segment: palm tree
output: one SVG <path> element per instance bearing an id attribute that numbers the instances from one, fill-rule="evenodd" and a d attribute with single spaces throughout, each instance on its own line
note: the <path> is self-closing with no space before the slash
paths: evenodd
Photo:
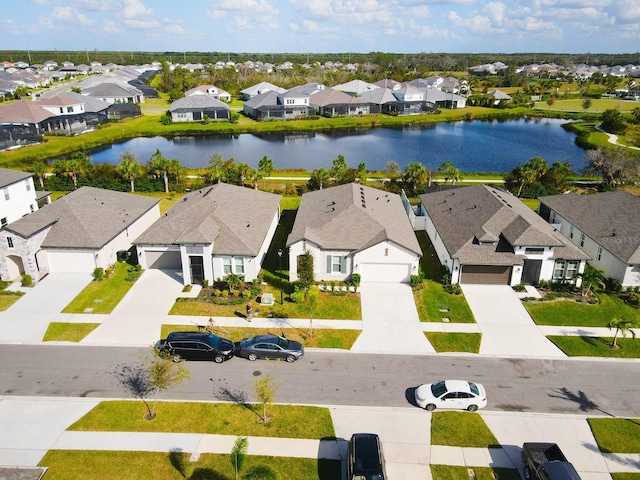
<path id="1" fill-rule="evenodd" d="M 597 288 L 605 288 L 604 276 L 604 272 L 595 268 L 591 264 L 586 264 L 584 271 L 577 276 L 581 279 L 581 296 L 588 296 L 591 290 Z"/>
<path id="2" fill-rule="evenodd" d="M 238 176 L 238 185 L 243 186 L 244 186 L 246 178 L 250 176 L 252 171 L 252 168 L 246 163 L 241 163 L 237 164 L 236 169 Z"/>
<path id="3" fill-rule="evenodd" d="M 365 162 L 361 162 L 358 166 L 356 174 L 356 177 L 359 183 L 363 184 L 366 183 L 367 179 L 367 173 L 366 164 Z"/>
<path id="4" fill-rule="evenodd" d="M 316 186 L 321 191 L 324 185 L 330 178 L 330 172 L 324 168 L 320 168 L 314 170 L 311 174 L 310 182 Z"/>
<path id="5" fill-rule="evenodd" d="M 439 172 L 444 175 L 445 179 L 445 183 L 451 180 L 453 185 L 458 181 L 462 180 L 461 171 L 453 165 L 451 161 L 447 160 L 439 167 Z"/>
<path id="6" fill-rule="evenodd" d="M 248 448 L 248 441 L 246 437 L 238 437 L 231 451 L 230 459 L 235 473 L 235 479 L 238 480 L 241 478 L 248 480 L 277 480 L 277 476 L 273 470 L 267 465 L 260 464 L 249 467 L 248 470 L 241 475 L 242 470 L 245 462 Z"/>
<path id="7" fill-rule="evenodd" d="M 534 182 L 543 176 L 548 171 L 548 163 L 541 157 L 533 157 L 522 165 L 516 169 L 518 178 L 517 177 L 518 186 L 517 197 L 520 197 L 523 187 Z"/>
<path id="8" fill-rule="evenodd" d="M 167 170 L 168 174 L 172 176 L 175 180 L 176 185 L 180 184 L 180 179 L 184 173 L 185 169 L 181 164 L 179 160 L 175 159 L 170 159 Z"/>
<path id="9" fill-rule="evenodd" d="M 142 167 L 139 162 L 137 156 L 131 152 L 127 150 L 120 155 L 121 161 L 117 168 L 118 172 L 123 179 L 130 181 L 131 192 L 135 192 L 135 188 L 134 184 L 136 180 L 142 176 Z"/>
<path id="10" fill-rule="evenodd" d="M 47 165 L 43 162 L 38 160 L 32 164 L 31 170 L 38 179 L 40 184 L 41 189 L 44 190 L 44 178 L 46 173 L 48 169 Z"/>
<path id="11" fill-rule="evenodd" d="M 270 158 L 265 155 L 259 162 L 258 167 L 258 171 L 260 171 L 263 179 L 272 175 L 274 169 L 273 162 Z M 265 186 L 263 182 L 263 189 Z"/>
<path id="12" fill-rule="evenodd" d="M 170 162 L 168 158 L 163 157 L 159 149 L 157 149 L 155 153 L 151 156 L 147 164 L 147 168 L 149 173 L 155 177 L 162 177 L 164 182 L 165 193 L 169 193 L 168 182 L 168 171 Z"/>
<path id="13" fill-rule="evenodd" d="M 421 163 L 417 162 L 411 162 L 406 168 L 404 174 L 404 180 L 411 185 L 414 193 L 418 186 L 424 184 L 427 180 L 427 170 Z"/>
<path id="14" fill-rule="evenodd" d="M 636 337 L 636 333 L 632 329 L 638 327 L 634 321 L 621 318 L 613 318 L 607 325 L 609 329 L 616 329 L 614 336 L 613 342 L 611 346 L 613 349 L 617 348 L 617 337 L 619 332 L 623 338 L 626 338 L 627 334 L 631 333 L 633 339 L 637 338 Z"/>

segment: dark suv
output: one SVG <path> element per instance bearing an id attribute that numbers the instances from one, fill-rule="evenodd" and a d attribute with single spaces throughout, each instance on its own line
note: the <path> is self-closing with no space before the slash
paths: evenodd
<path id="1" fill-rule="evenodd" d="M 164 339 L 160 341 L 160 348 L 166 352 L 173 356 L 173 360 L 178 362 L 182 359 L 191 360 L 206 360 L 220 363 L 231 358 L 234 351 L 234 345 L 232 341 L 207 332 L 172 332 Z"/>
<path id="2" fill-rule="evenodd" d="M 348 461 L 348 480 L 386 480 L 385 465 L 381 442 L 378 435 L 369 433 L 357 433 L 352 436 L 349 444 Z"/>

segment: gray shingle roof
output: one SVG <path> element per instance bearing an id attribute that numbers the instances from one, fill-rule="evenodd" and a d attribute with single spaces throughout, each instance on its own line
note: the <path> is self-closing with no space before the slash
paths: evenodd
<path id="1" fill-rule="evenodd" d="M 267 235 L 269 228 L 280 203 L 281 196 L 233 185 L 221 183 L 188 194 L 135 240 L 134 244 L 140 245 L 205 244 L 214 244 L 213 252 L 217 254 L 236 255 L 257 255 Z"/>
<path id="2" fill-rule="evenodd" d="M 32 173 L 3 168 L 0 168 L 0 188 L 2 188 L 17 182 L 28 178 L 33 175 Z"/>
<path id="3" fill-rule="evenodd" d="M 34 123 L 39 123 L 47 119 L 56 116 L 38 105 L 35 102 L 22 99 L 11 104 L 0 106 L 0 123 L 5 122 Z"/>
<path id="4" fill-rule="evenodd" d="M 588 257 L 534 212 L 514 196 L 507 192 L 490 186 L 480 185 L 424 194 L 419 196 L 452 258 L 458 258 L 462 264 L 494 264 L 511 265 L 522 264 L 523 259 L 522 255 L 515 255 L 510 245 L 529 247 L 554 247 L 554 258 L 575 259 L 588 259 Z"/>
<path id="5" fill-rule="evenodd" d="M 177 100 L 171 104 L 169 111 L 172 112 L 179 110 L 190 110 L 213 109 L 217 109 L 230 110 L 227 104 L 219 100 L 207 95 L 192 95 L 190 96 L 184 97 Z"/>
<path id="6" fill-rule="evenodd" d="M 607 250 L 625 262 L 635 264 L 640 263 L 640 197 L 621 191 L 613 192 L 605 192 L 589 195 L 580 195 L 573 193 L 541 197 L 540 201 L 562 216 Z"/>
<path id="7" fill-rule="evenodd" d="M 360 251 L 386 240 L 393 242 L 421 256 L 421 250 L 400 198 L 397 194 L 390 193 L 353 183 L 303 194 L 292 231 L 287 240 L 287 247 L 301 240 L 312 241 L 324 249 Z"/>
<path id="8" fill-rule="evenodd" d="M 137 195 L 100 189 L 92 187 L 82 187 L 24 217 L 7 225 L 5 229 L 23 237 L 27 238 L 50 226 L 51 229 L 40 246 L 44 248 L 76 248 L 97 249 L 101 248 L 159 203 L 158 199 Z"/>

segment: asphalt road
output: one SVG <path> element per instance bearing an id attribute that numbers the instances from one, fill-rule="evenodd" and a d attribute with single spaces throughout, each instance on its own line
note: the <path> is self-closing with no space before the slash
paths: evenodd
<path id="1" fill-rule="evenodd" d="M 159 394 L 164 399 L 254 401 L 253 385 L 256 378 L 273 369 L 276 381 L 282 382 L 275 398 L 277 403 L 384 406 L 406 407 L 412 405 L 413 389 L 420 384 L 449 378 L 470 380 L 484 384 L 488 393 L 488 410 L 498 410 L 640 417 L 640 361 L 514 359 L 439 355 L 435 356 L 367 355 L 337 352 L 307 351 L 304 358 L 292 364 L 261 361 L 251 362 L 237 357 L 220 365 L 206 362 L 186 362 L 191 374 L 190 379 L 173 389 Z M 113 374 L 121 365 L 132 365 L 139 362 L 140 348 L 126 348 L 47 345 L 0 345 L 0 395 L 120 398 L 126 396 Z"/>

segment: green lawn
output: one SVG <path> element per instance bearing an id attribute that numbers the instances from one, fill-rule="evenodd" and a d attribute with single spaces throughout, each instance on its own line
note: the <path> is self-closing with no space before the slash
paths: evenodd
<path id="1" fill-rule="evenodd" d="M 612 480 L 640 480 L 640 473 L 611 473 Z"/>
<path id="2" fill-rule="evenodd" d="M 105 451 L 77 451 L 51 450 L 44 456 L 38 465 L 49 467 L 46 474 L 46 480 L 130 480 L 151 479 L 174 480 L 234 480 L 235 476 L 229 455 L 202 454 L 197 462 L 189 462 L 190 453 L 173 452 L 169 453 Z M 291 478 L 291 472 L 295 472 L 295 478 L 301 480 L 334 480 L 342 475 L 340 461 L 279 457 L 247 456 L 243 465 L 243 472 L 247 472 L 252 467 L 260 465 L 268 465 L 276 474 L 279 479 Z"/>
<path id="3" fill-rule="evenodd" d="M 486 448 L 499 445 L 497 440 L 480 415 L 476 413 L 464 412 L 439 412 L 435 411 L 432 416 L 431 429 L 431 445 L 438 445 L 467 447 Z"/>
<path id="4" fill-rule="evenodd" d="M 455 295 L 445 292 L 443 288 L 442 284 L 429 280 L 424 280 L 422 289 L 414 289 L 413 292 L 418 314 L 421 322 L 442 322 L 444 318 L 449 318 L 451 323 L 475 323 L 475 319 L 471 310 L 463 294 Z"/>
<path id="5" fill-rule="evenodd" d="M 433 480 L 470 480 L 469 467 L 444 465 L 432 465 L 430 467 Z M 472 467 L 476 480 L 521 480 L 518 470 L 514 469 L 499 468 L 479 467 Z"/>
<path id="6" fill-rule="evenodd" d="M 142 401 L 103 401 L 70 427 L 74 431 L 110 431 L 192 433 L 311 439 L 318 439 L 335 436 L 334 428 L 329 410 L 325 408 L 305 406 L 270 405 L 266 414 L 273 419 L 270 423 L 264 424 L 259 422 L 263 405 L 253 404 L 180 402 L 158 402 L 156 410 L 157 417 L 151 421 L 143 420 L 146 409 Z M 216 381 L 211 390 L 216 393 Z"/>
<path id="7" fill-rule="evenodd" d="M 605 110 L 612 109 L 620 110 L 622 112 L 629 112 L 638 106 L 636 102 L 624 101 L 620 99 L 611 99 L 607 98 L 599 99 L 592 99 L 590 109 L 584 110 L 583 105 L 584 99 L 576 98 L 577 99 L 557 100 L 550 106 L 545 102 L 535 102 L 535 109 L 539 110 L 552 111 L 585 112 L 589 113 L 596 112 L 604 112 Z"/>
<path id="8" fill-rule="evenodd" d="M 589 418 L 588 422 L 598 445 L 601 451 L 607 453 L 631 453 L 636 454 L 640 453 L 640 419 L 610 418 Z"/>
<path id="9" fill-rule="evenodd" d="M 610 347 L 613 341 L 613 337 L 609 338 L 572 336 L 549 336 L 548 338 L 562 350 L 567 356 L 589 356 L 600 357 L 623 358 L 640 358 L 640 340 L 635 340 L 630 337 L 617 339 L 617 344 L 619 348 L 614 349 Z"/>
<path id="10" fill-rule="evenodd" d="M 124 262 L 118 262 L 115 266 L 115 271 L 108 278 L 98 281 L 93 281 L 89 284 L 64 308 L 63 313 L 83 313 L 106 314 L 111 313 L 117 305 L 133 285 L 135 283 L 124 280 L 129 270 L 134 267 Z"/>
<path id="11" fill-rule="evenodd" d="M 51 322 L 48 327 L 42 341 L 58 341 L 79 342 L 101 324 L 97 323 L 73 323 Z"/>
<path id="12" fill-rule="evenodd" d="M 21 296 L 19 295 L 0 295 L 0 311 L 5 311 L 21 298 Z"/>
<path id="13" fill-rule="evenodd" d="M 309 328 L 285 328 L 284 331 L 287 338 L 293 340 L 301 342 L 306 348 L 327 348 L 350 349 L 360 334 L 362 330 L 332 329 L 313 329 L 313 335 L 309 335 Z M 218 335 L 230 339 L 235 342 L 247 337 L 266 333 L 270 333 L 280 335 L 281 331 L 277 328 L 271 328 L 265 329 L 259 328 L 219 327 L 215 327 L 211 330 Z M 161 330 L 161 338 L 165 338 L 170 332 L 177 331 L 197 331 L 197 325 L 171 325 L 163 324 Z"/>
<path id="14" fill-rule="evenodd" d="M 438 353 L 445 352 L 456 352 L 479 353 L 479 351 L 481 340 L 481 333 L 462 333 L 456 332 L 452 333 L 434 332 L 425 332 L 426 337 L 434 348 Z"/>
<path id="15" fill-rule="evenodd" d="M 600 303 L 592 305 L 584 303 L 578 303 L 570 300 L 562 299 L 544 302 L 525 302 L 524 305 L 536 324 L 541 325 L 566 326 L 605 327 L 612 318 L 621 317 L 631 320 L 640 321 L 640 311 L 627 305 L 617 297 L 599 291 L 598 296 Z"/>

